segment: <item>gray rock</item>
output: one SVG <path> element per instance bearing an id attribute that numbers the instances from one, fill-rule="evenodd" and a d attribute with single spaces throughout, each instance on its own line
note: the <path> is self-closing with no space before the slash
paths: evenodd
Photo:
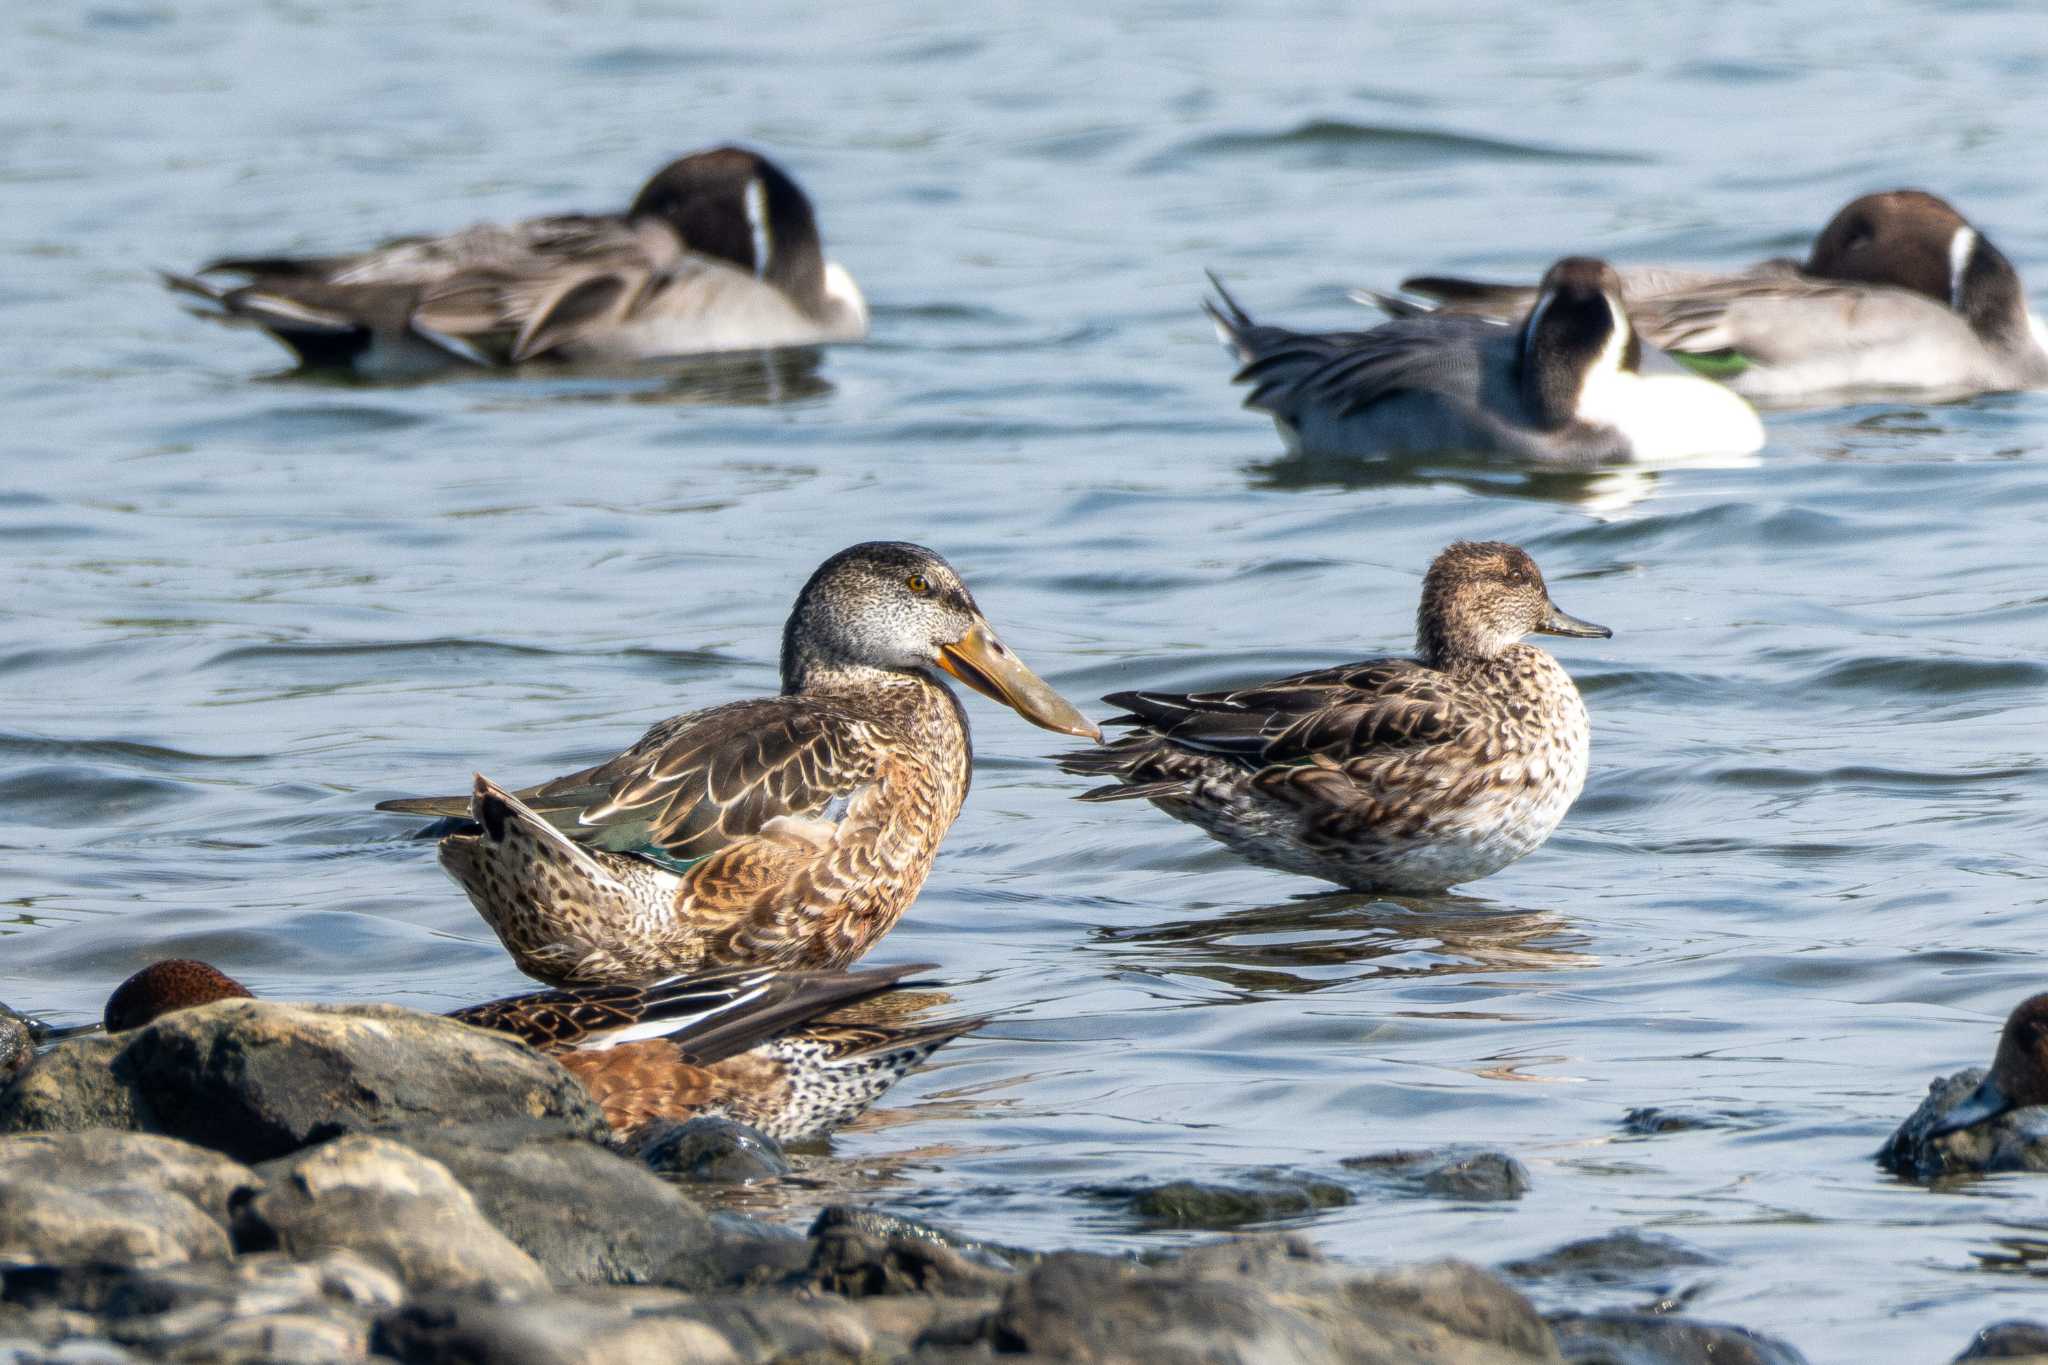
<path id="1" fill-rule="evenodd" d="M 267 1187 L 237 1208 L 234 1232 L 240 1250 L 280 1249 L 301 1258 L 336 1249 L 349 1249 L 389 1269 L 409 1291 L 458 1290 L 516 1295 L 544 1290 L 547 1280 L 541 1266 L 490 1223 L 474 1199 L 444 1165 L 386 1138 L 351 1134 L 266 1169 Z"/>
<path id="2" fill-rule="evenodd" d="M 856 1229 L 885 1242 L 897 1238 L 908 1238 L 942 1245 L 982 1265 L 1001 1270 L 1031 1266 L 1043 1259 L 1043 1254 L 1029 1249 L 967 1237 L 936 1225 L 910 1217 L 858 1206 L 834 1205 L 820 1210 L 807 1235 L 818 1240 L 838 1229 Z"/>
<path id="3" fill-rule="evenodd" d="M 134 1130 L 140 1128 L 131 1088 L 112 1074 L 111 1063 L 124 1047 L 127 1039 L 96 1034 L 65 1040 L 45 1053 L 0 1093 L 0 1133 L 109 1129 Z"/>
<path id="4" fill-rule="evenodd" d="M 1152 1184 L 1116 1184 L 1081 1187 L 1069 1193 L 1119 1205 L 1136 1221 L 1153 1226 L 1225 1230 L 1300 1216 L 1352 1203 L 1355 1196 L 1340 1184 L 1281 1173 L 1261 1173 L 1238 1185 L 1184 1180 Z"/>
<path id="5" fill-rule="evenodd" d="M 2024 1320 L 2009 1320 L 1980 1329 L 1973 1337 L 1971 1344 L 1955 1360 L 1954 1365 L 1970 1361 L 2048 1357 L 2048 1324 Z"/>
<path id="6" fill-rule="evenodd" d="M 386 1005 L 310 1006 L 238 999 L 172 1013 L 131 1034 L 66 1042 L 31 1068 L 0 1098 L 0 1132 L 107 1126 L 170 1134 L 251 1163 L 278 1157 L 337 1134 L 393 1125 L 466 1122 L 517 1117 L 553 1119 L 580 1136 L 609 1133 L 598 1107 L 566 1071 L 522 1044 L 436 1016 Z"/>
<path id="7" fill-rule="evenodd" d="M 1928 1095 L 1914 1112 L 1890 1137 L 1875 1157 L 1883 1168 L 1908 1180 L 1929 1181 L 1945 1176 L 2012 1171 L 2048 1172 L 2048 1125 L 2040 1108 L 2016 1109 L 1991 1121 L 1939 1137 L 1929 1137 L 1928 1129 L 1973 1091 L 1987 1073 L 1975 1067 L 1931 1082 Z"/>
<path id="8" fill-rule="evenodd" d="M 1487 1201 L 1517 1199 L 1531 1187 L 1527 1169 L 1514 1157 L 1496 1151 L 1455 1148 L 1400 1150 L 1343 1159 L 1342 1167 L 1365 1175 L 1396 1192 L 1465 1201 Z"/>
<path id="9" fill-rule="evenodd" d="M 78 1344 L 81 1333 L 92 1333 L 96 1344 L 129 1360 L 123 1347 L 145 1352 L 152 1359 L 221 1361 L 361 1359 L 374 1313 L 395 1307 L 403 1295 L 396 1279 L 348 1253 L 331 1253 L 305 1265 L 277 1255 L 256 1255 L 230 1263 L 197 1263 L 157 1269 L 108 1266 L 26 1267 L 0 1272 L 0 1313 L 6 1314 L 3 1329 L 67 1351 Z"/>
<path id="10" fill-rule="evenodd" d="M 851 1298 L 912 1294 L 958 1297 L 1001 1294 L 1014 1273 L 1007 1262 L 971 1246 L 958 1248 L 942 1238 L 931 1236 L 923 1226 L 878 1228 L 853 1218 L 825 1216 L 842 1210 L 828 1210 L 815 1223 L 809 1245 L 813 1248 L 808 1269 L 808 1280 L 823 1291 Z"/>
<path id="11" fill-rule="evenodd" d="M 1259 1238 L 1220 1243 L 1152 1267 L 1078 1252 L 1052 1255 L 1010 1286 L 998 1310 L 981 1326 L 981 1346 L 997 1353 L 1029 1352 L 1053 1359 L 1233 1365 L 1283 1361 L 1307 1365 L 1519 1365 L 1559 1361 L 1550 1331 L 1526 1300 L 1485 1271 L 1452 1261 L 1368 1275 L 1329 1264 L 1296 1238 Z"/>
<path id="12" fill-rule="evenodd" d="M 474 1362 L 508 1365 L 694 1365 L 700 1362 L 730 1365 L 738 1359 L 724 1337 L 704 1322 L 674 1313 L 635 1312 L 624 1304 L 584 1302 L 555 1296 L 522 1304 L 426 1299 L 380 1318 L 371 1339 L 372 1350 L 415 1365 L 470 1365 Z"/>
<path id="13" fill-rule="evenodd" d="M 98 1262 L 129 1266 L 158 1266 L 198 1259 L 226 1260 L 232 1254 L 225 1228 L 189 1199 L 174 1191 L 133 1184 L 108 1183 L 81 1190 L 61 1182 L 9 1174 L 0 1177 L 0 1262 L 67 1264 Z"/>
<path id="14" fill-rule="evenodd" d="M 489 1222 L 541 1265 L 555 1285 L 647 1283 L 674 1270 L 680 1258 L 708 1255 L 718 1243 L 708 1217 L 689 1197 L 636 1162 L 601 1145 L 563 1132 L 559 1125 L 525 1121 L 408 1130 L 391 1134 L 406 1146 L 442 1164 L 468 1190 Z"/>
<path id="15" fill-rule="evenodd" d="M 1502 1264 L 1501 1271 L 1519 1281 L 1571 1290 L 1575 1307 L 1586 1308 L 1593 1291 L 1619 1291 L 1646 1311 L 1670 1311 L 1696 1291 L 1697 1285 L 1683 1285 L 1686 1271 L 1719 1264 L 1718 1258 L 1673 1238 L 1629 1229 L 1571 1242 L 1542 1255 Z"/>
<path id="16" fill-rule="evenodd" d="M 1553 1315 L 1550 1322 L 1564 1357 L 1575 1365 L 1806 1365 L 1805 1357 L 1790 1345 L 1742 1328 L 1662 1315 L 1622 1313 Z"/>
<path id="17" fill-rule="evenodd" d="M 682 1253 L 658 1269 L 651 1282 L 700 1294 L 793 1282 L 812 1264 L 815 1242 L 787 1228 L 731 1213 L 711 1214 L 712 1240 L 709 1245 Z"/>
<path id="18" fill-rule="evenodd" d="M 0 1137 L 0 1180 L 30 1177 L 76 1189 L 93 1189 L 111 1185 L 137 1185 L 180 1194 L 224 1225 L 227 1221 L 229 1200 L 239 1190 L 261 1184 L 254 1170 L 220 1155 L 172 1137 L 105 1129 L 78 1132 L 36 1133 Z"/>
<path id="19" fill-rule="evenodd" d="M 725 1118 L 706 1115 L 681 1122 L 658 1122 L 643 1129 L 634 1144 L 634 1154 L 655 1173 L 670 1179 L 693 1182 L 743 1183 L 788 1175 L 793 1167 L 779 1143 L 753 1127 Z"/>

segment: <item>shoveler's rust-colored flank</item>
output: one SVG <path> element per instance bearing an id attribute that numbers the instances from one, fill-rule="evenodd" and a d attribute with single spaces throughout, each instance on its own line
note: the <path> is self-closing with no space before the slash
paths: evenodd
<path id="1" fill-rule="evenodd" d="M 512 794 L 479 776 L 471 796 L 387 801 L 378 809 L 466 818 L 441 841 L 441 859 L 526 973 L 555 984 L 631 983 L 728 964 L 839 967 L 865 954 L 915 899 L 971 780 L 968 730 L 958 701 L 936 675 L 942 670 L 1046 728 L 1093 738 L 1099 733 L 1001 643 L 953 568 L 932 551 L 902 543 L 868 543 L 842 551 L 819 568 L 800 594 L 783 636 L 781 695 L 727 704 L 663 721 L 623 754 L 599 766 Z"/>
<path id="2" fill-rule="evenodd" d="M 1341 665 L 1228 691 L 1189 694 L 1131 691 L 1106 698 L 1131 713 L 1108 722 L 1136 728 L 1128 738 L 1062 758 L 1066 771 L 1117 779 L 1082 795 L 1085 800 L 1145 799 L 1199 827 L 1252 861 L 1360 889 L 1430 892 L 1490 874 L 1544 843 L 1583 787 L 1589 754 L 1589 721 L 1573 680 L 1548 653 L 1520 641 L 1528 633 L 1607 637 L 1611 631 L 1572 618 L 1552 605 L 1538 567 L 1520 547 L 1459 541 L 1437 556 L 1425 579 L 1418 621 L 1418 656 Z"/>

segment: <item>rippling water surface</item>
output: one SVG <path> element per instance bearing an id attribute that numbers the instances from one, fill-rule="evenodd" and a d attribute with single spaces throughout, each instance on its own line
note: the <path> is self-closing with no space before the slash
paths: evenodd
<path id="1" fill-rule="evenodd" d="M 1689 1310 L 1783 1334 L 1817 1360 L 1944 1359 L 1995 1317 L 2048 1313 L 2048 1286 L 1979 1262 L 2048 1213 L 2040 1177 L 1928 1192 L 1882 1178 L 1868 1156 L 1935 1072 L 1988 1059 L 1998 1019 L 2042 978 L 2048 396 L 1773 415 L 1768 449 L 1747 465 L 1541 476 L 1477 467 L 1304 464 L 1238 401 L 1195 301 L 1207 266 L 1278 321 L 1362 321 L 1343 291 L 1422 267 L 1532 274 L 1562 250 L 1730 264 L 1798 249 L 1842 200 L 1897 183 L 1939 190 L 2048 284 L 2040 158 L 2047 31 L 2025 7 L 1914 4 L 1625 8 L 1327 4 L 1266 18 L 1247 5 L 1033 6 L 966 24 L 957 5 L 682 7 L 108 0 L 1 14 L 0 436 L 0 691 L 0 998 L 68 1020 L 93 1017 L 112 983 L 160 954 L 209 957 L 273 996 L 451 1006 L 524 984 L 405 822 L 369 810 L 383 796 L 461 787 L 474 769 L 526 782 L 614 752 L 663 714 L 773 686 L 776 636 L 797 586 L 825 553 L 861 537 L 911 537 L 948 553 L 1018 651 L 1076 699 L 1135 684 L 1221 684 L 1406 646 L 1420 569 L 1453 536 L 1527 544 L 1566 609 L 1615 628 L 1613 640 L 1554 642 L 1586 691 L 1597 739 L 1587 793 L 1552 843 L 1516 867 L 1440 900 L 1377 901 L 1245 866 L 1148 807 L 1087 807 L 1042 756 L 1061 742 L 976 699 L 977 785 L 923 896 L 876 959 L 935 961 L 961 1006 L 1005 1017 L 896 1091 L 886 1118 L 834 1142 L 885 1205 L 1003 1241 L 1138 1248 L 1167 1240 L 1076 1191 L 1108 1180 L 1336 1170 L 1341 1157 L 1455 1140 L 1503 1147 L 1533 1172 L 1520 1202 L 1473 1206 L 1373 1193 L 1299 1224 L 1344 1256 L 1510 1258 L 1620 1227 L 1665 1231 L 1713 1254 Z M 875 341 L 791 370 L 744 362 L 703 375 L 547 376 L 379 388 L 283 379 L 275 346 L 185 317 L 151 275 L 232 249 L 348 247 L 388 231 L 622 202 L 669 155 L 732 138 L 778 155 L 818 200 L 827 241 L 875 301 Z M 1648 1105 L 1709 1125 L 1638 1137 L 1621 1120 Z"/>

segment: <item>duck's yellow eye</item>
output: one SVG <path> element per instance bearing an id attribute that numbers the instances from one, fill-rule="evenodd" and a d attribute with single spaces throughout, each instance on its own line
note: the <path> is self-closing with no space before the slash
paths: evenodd
<path id="1" fill-rule="evenodd" d="M 928 592 L 930 586 L 928 580 L 921 574 L 911 574 L 906 581 L 906 585 L 912 593 L 922 595 Z"/>

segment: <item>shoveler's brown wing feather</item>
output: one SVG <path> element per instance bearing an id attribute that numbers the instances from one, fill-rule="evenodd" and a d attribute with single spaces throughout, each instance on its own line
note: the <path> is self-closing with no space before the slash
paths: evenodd
<path id="1" fill-rule="evenodd" d="M 1469 723 L 1456 706 L 1441 674 L 1411 659 L 1388 658 L 1318 670 L 1239 689 L 1191 694 L 1128 692 L 1105 698 L 1132 713 L 1120 721 L 1143 725 L 1178 746 L 1232 760 L 1250 769 L 1303 764 L 1320 759 L 1340 763 L 1381 752 L 1410 750 L 1456 741 Z"/>
<path id="2" fill-rule="evenodd" d="M 829 704 L 791 696 L 737 702 L 660 722 L 628 750 L 608 762 L 516 793 L 522 802 L 570 838 L 593 847 L 648 856 L 675 865 L 687 865 L 754 836 L 778 817 L 819 817 L 875 780 L 880 762 L 868 723 Z M 380 803 L 378 809 L 430 815 L 466 815 L 468 798 L 417 798 Z"/>

